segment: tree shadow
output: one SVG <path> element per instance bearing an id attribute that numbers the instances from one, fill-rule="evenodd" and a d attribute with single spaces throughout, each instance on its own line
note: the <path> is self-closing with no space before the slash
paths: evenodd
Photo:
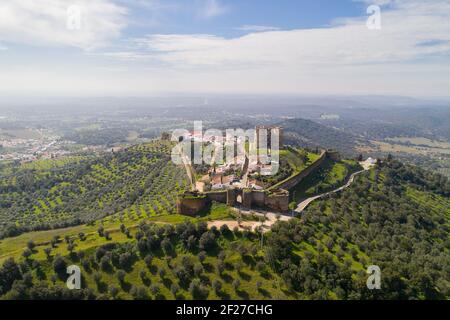
<path id="1" fill-rule="evenodd" d="M 270 298 L 272 297 L 270 293 L 271 292 L 269 292 L 266 290 L 262 288 L 260 288 L 259 287 L 258 292 L 261 294 L 266 298 Z"/>
<path id="2" fill-rule="evenodd" d="M 223 280 L 227 283 L 231 283 L 233 280 L 233 279 L 229 274 L 224 272 L 225 273 L 223 273 L 220 275 Z"/>
<path id="3" fill-rule="evenodd" d="M 231 296 L 227 293 L 222 290 L 219 291 L 215 293 L 223 300 L 230 300 L 231 298 Z"/>
<path id="4" fill-rule="evenodd" d="M 206 272 L 210 273 L 214 272 L 214 266 L 212 264 L 208 263 L 203 263 L 203 266 Z"/>
<path id="5" fill-rule="evenodd" d="M 173 281 L 172 280 L 168 278 L 164 278 L 162 282 L 163 282 L 163 284 L 166 288 L 170 289 L 170 288 L 173 283 Z"/>
<path id="6" fill-rule="evenodd" d="M 243 271 L 239 271 L 238 273 L 241 278 L 246 281 L 250 281 L 251 279 L 251 275 Z"/>
<path id="7" fill-rule="evenodd" d="M 256 265 L 256 262 L 252 256 L 246 255 L 242 257 L 242 259 L 245 264 L 250 266 L 253 267 Z"/>
<path id="8" fill-rule="evenodd" d="M 153 265 L 152 265 L 148 268 L 150 272 L 154 275 L 156 275 L 158 271 L 158 270 L 157 266 Z"/>
<path id="9" fill-rule="evenodd" d="M 167 299 L 163 294 L 159 293 L 155 296 L 155 300 L 167 300 Z"/>
<path id="10" fill-rule="evenodd" d="M 120 287 L 126 292 L 129 292 L 131 289 L 131 284 L 125 281 L 121 281 L 120 283 Z"/>
<path id="11" fill-rule="evenodd" d="M 249 300 L 249 295 L 246 291 L 238 289 L 237 288 L 236 293 L 237 295 L 245 300 Z"/>
<path id="12" fill-rule="evenodd" d="M 184 294 L 180 293 L 176 295 L 175 298 L 177 300 L 186 300 L 186 296 L 185 298 Z"/>
<path id="13" fill-rule="evenodd" d="M 146 277 L 141 279 L 143 280 L 142 281 L 145 286 L 148 287 L 151 285 L 151 281 L 150 278 Z"/>
<path id="14" fill-rule="evenodd" d="M 104 281 L 100 281 L 96 283 L 98 291 L 101 293 L 106 293 L 108 288 L 108 286 Z"/>

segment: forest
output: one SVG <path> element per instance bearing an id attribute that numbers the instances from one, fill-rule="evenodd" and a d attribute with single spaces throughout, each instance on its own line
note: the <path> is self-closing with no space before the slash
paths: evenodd
<path id="1" fill-rule="evenodd" d="M 389 156 L 374 169 L 363 174 L 348 190 L 317 202 L 300 217 L 286 222 L 278 222 L 266 236 L 262 247 L 259 234 L 225 227 L 208 229 L 205 222 L 180 222 L 173 225 L 142 222 L 133 231 L 121 225 L 119 232 L 126 234 L 128 240 L 117 244 L 113 237 L 100 246 L 84 250 L 77 250 L 85 240 L 82 236 L 55 240 L 45 248 L 29 240 L 20 259 L 7 259 L 0 269 L 0 293 L 4 299 L 267 299 L 449 299 L 450 259 L 449 250 L 450 184 L 447 178 L 398 161 Z M 72 291 L 65 289 L 65 268 L 70 264 L 81 265 L 83 277 L 83 289 Z M 378 265 L 382 272 L 382 290 L 368 290 L 366 286 L 366 270 L 369 265 Z M 98 237 L 105 237 L 101 224 L 97 229 Z M 60 254 L 59 247 L 67 249 L 67 254 Z M 45 256 L 39 253 L 43 249 Z"/>

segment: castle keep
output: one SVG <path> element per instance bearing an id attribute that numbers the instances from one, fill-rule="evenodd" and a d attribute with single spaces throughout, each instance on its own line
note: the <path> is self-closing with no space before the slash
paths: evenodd
<path id="1" fill-rule="evenodd" d="M 240 206 L 246 209 L 256 208 L 255 207 L 268 209 L 272 211 L 283 213 L 289 211 L 290 194 L 288 190 L 292 189 L 310 175 L 317 171 L 322 165 L 327 158 L 336 161 L 340 161 L 340 156 L 338 152 L 332 151 L 323 151 L 318 159 L 306 169 L 299 173 L 295 174 L 273 186 L 264 190 L 257 190 L 250 188 L 242 188 L 236 187 L 223 190 L 219 190 L 203 192 L 196 191 L 192 192 L 187 192 L 179 197 L 177 203 L 177 212 L 184 215 L 195 216 L 198 214 L 212 202 L 217 202 L 226 204 L 229 206 Z"/>

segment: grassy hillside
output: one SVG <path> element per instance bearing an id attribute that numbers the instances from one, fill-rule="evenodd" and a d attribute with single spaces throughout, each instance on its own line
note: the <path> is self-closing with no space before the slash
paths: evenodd
<path id="1" fill-rule="evenodd" d="M 326 159 L 320 169 L 313 174 L 309 175 L 304 181 L 291 191 L 292 198 L 295 203 L 297 203 L 309 197 L 330 191 L 342 186 L 351 174 L 362 169 L 356 161 L 352 160 L 345 160 L 337 162 L 330 159 Z"/>
<path id="2" fill-rule="evenodd" d="M 45 249 L 50 247 L 53 240 L 56 244 L 63 243 L 67 244 L 52 248 L 53 253 L 65 256 L 69 254 L 67 243 L 72 243 L 77 250 L 84 250 L 97 247 L 109 243 L 120 243 L 127 242 L 131 239 L 120 229 L 128 230 L 132 236 L 141 223 L 154 223 L 163 225 L 168 224 L 179 224 L 185 222 L 190 222 L 195 223 L 216 220 L 232 220 L 236 218 L 235 213 L 225 205 L 215 203 L 211 206 L 210 211 L 201 216 L 195 218 L 176 214 L 151 216 L 152 217 L 134 217 L 127 219 L 118 215 L 114 215 L 86 224 L 66 228 L 43 231 L 28 232 L 21 235 L 0 240 L 0 264 L 9 258 L 20 259 L 30 240 L 34 243 L 33 255 L 37 260 L 46 258 Z M 99 228 L 103 228 L 104 232 L 101 236 L 98 232 Z"/>
<path id="3" fill-rule="evenodd" d="M 175 215 L 150 218 L 132 225 L 127 220 L 122 227 L 117 216 L 112 216 L 95 225 L 85 227 L 91 230 L 82 237 L 74 229 L 62 231 L 59 238 L 49 243 L 45 241 L 57 231 L 25 234 L 19 237 L 2 240 L 1 250 L 15 246 L 18 252 L 11 256 L 14 260 L 4 260 L 0 272 L 0 294 L 5 299 L 21 298 L 148 299 L 399 299 L 444 299 L 449 297 L 450 256 L 448 246 L 450 210 L 449 202 L 450 186 L 446 178 L 389 160 L 378 167 L 360 176 L 350 188 L 341 193 L 315 203 L 298 219 L 277 223 L 265 237 L 264 246 L 260 246 L 260 236 L 251 233 L 227 230 L 207 229 L 206 224 L 200 222 L 215 217 L 183 218 Z M 64 289 L 65 267 L 68 263 L 81 266 L 83 277 L 83 291 L 71 291 Z M 382 291 L 371 291 L 366 288 L 366 267 L 374 264 L 380 266 L 382 273 Z M 217 217 L 229 214 L 224 206 L 216 205 L 212 211 Z"/>
<path id="4" fill-rule="evenodd" d="M 0 236 L 11 236 L 26 231 L 47 229 L 70 226 L 96 220 L 106 216 L 116 214 L 125 220 L 174 213 L 176 195 L 185 190 L 188 182 L 183 168 L 175 166 L 170 160 L 171 144 L 162 142 L 156 142 L 149 144 L 132 147 L 127 150 L 98 157 L 75 157 L 64 160 L 44 160 L 19 166 L 3 166 L 0 175 Z"/>
<path id="5" fill-rule="evenodd" d="M 320 157 L 320 155 L 316 153 L 310 152 L 304 149 L 291 147 L 288 147 L 279 151 L 280 167 L 276 175 L 270 176 L 258 176 L 258 180 L 262 182 L 266 187 L 270 187 L 275 185 L 290 177 L 291 176 L 299 173 L 306 169 Z"/>
<path id="6" fill-rule="evenodd" d="M 289 293 L 283 281 L 264 262 L 264 251 L 259 248 L 258 236 L 246 232 L 232 231 L 226 228 L 207 230 L 206 224 L 181 223 L 175 227 L 171 225 L 159 226 L 152 224 L 141 223 L 133 233 L 133 237 L 125 243 L 113 241 L 101 246 L 75 251 L 62 257 L 58 247 L 66 247 L 68 243 L 57 243 L 46 257 L 33 248 L 32 254 L 25 259 L 19 268 L 27 271 L 20 276 L 24 286 L 4 284 L 3 288 L 11 288 L 3 298 L 8 299 L 29 298 L 38 299 L 44 297 L 60 298 L 68 294 L 70 298 L 131 299 L 287 299 L 297 297 L 294 292 Z M 81 266 L 83 277 L 83 290 L 75 293 L 64 289 L 67 276 L 64 272 L 66 265 L 75 264 Z M 5 265 L 12 264 L 12 260 L 8 260 Z"/>
<path id="7" fill-rule="evenodd" d="M 450 204 L 449 198 L 450 184 L 446 178 L 394 161 L 387 161 L 377 168 L 358 178 L 353 186 L 342 193 L 315 203 L 305 211 L 300 221 L 280 225 L 273 231 L 271 254 L 275 261 L 287 261 L 277 265 L 277 272 L 282 274 L 292 290 L 315 294 L 321 298 L 396 299 L 448 299 L 450 295 L 449 288 L 450 263 L 449 240 Z M 379 265 L 382 272 L 382 291 L 372 291 L 365 289 L 365 269 L 370 265 Z"/>

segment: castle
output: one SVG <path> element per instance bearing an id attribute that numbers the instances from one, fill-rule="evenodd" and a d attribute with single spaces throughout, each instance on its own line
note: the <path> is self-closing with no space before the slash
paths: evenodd
<path id="1" fill-rule="evenodd" d="M 180 196 L 177 201 L 177 212 L 184 215 L 195 216 L 207 207 L 213 201 L 226 204 L 231 207 L 235 206 L 239 206 L 246 209 L 250 209 L 255 207 L 268 209 L 276 212 L 285 213 L 289 211 L 290 194 L 288 190 L 292 189 L 300 183 L 311 174 L 318 170 L 326 159 L 331 159 L 335 161 L 339 161 L 340 157 L 339 153 L 331 150 L 327 151 L 324 150 L 316 161 L 304 170 L 291 176 L 286 179 L 267 189 L 259 190 L 245 186 L 235 186 L 231 185 L 224 190 L 219 190 L 205 191 L 204 189 L 186 193 Z"/>

